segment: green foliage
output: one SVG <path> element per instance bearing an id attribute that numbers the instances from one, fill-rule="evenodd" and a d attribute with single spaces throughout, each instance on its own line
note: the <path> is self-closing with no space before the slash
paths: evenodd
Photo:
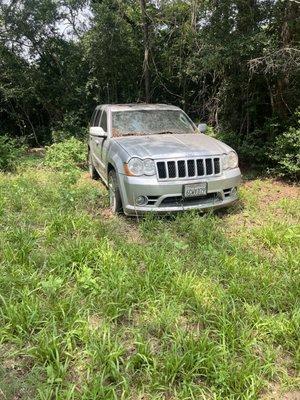
<path id="1" fill-rule="evenodd" d="M 59 122 L 56 129 L 51 132 L 52 139 L 54 143 L 60 142 L 73 137 L 77 138 L 82 141 L 87 135 L 87 129 L 81 125 L 82 123 L 77 112 L 72 111 L 66 113 L 62 122 Z"/>
<path id="2" fill-rule="evenodd" d="M 252 132 L 248 135 L 239 135 L 233 132 L 219 132 L 210 128 L 208 134 L 225 142 L 236 150 L 242 162 L 252 166 L 259 170 L 268 170 L 274 174 L 291 179 L 299 179 L 300 175 L 300 119 L 297 126 L 290 126 L 285 132 L 281 132 L 279 124 L 272 122 L 268 122 L 265 126 L 265 132 L 270 132 L 264 141 L 261 131 L 256 131 Z M 299 111 L 294 114 L 299 117 Z"/>
<path id="3" fill-rule="evenodd" d="M 20 161 L 20 157 L 24 154 L 25 149 L 24 145 L 20 144 L 20 140 L 10 138 L 8 135 L 0 135 L 0 170 L 5 171 L 11 171 L 15 170 Z"/>
<path id="4" fill-rule="evenodd" d="M 51 133 L 51 137 L 53 142 L 56 143 L 62 142 L 71 138 L 73 136 L 68 132 L 70 131 L 64 130 L 53 130 Z"/>
<path id="5" fill-rule="evenodd" d="M 80 168 L 84 167 L 87 157 L 87 145 L 83 142 L 73 137 L 72 137 L 46 147 L 45 161 L 45 165 L 57 170 L 71 170 Z"/>
<path id="6" fill-rule="evenodd" d="M 175 104 L 183 108 L 193 119 L 207 122 L 223 135 L 228 143 L 233 145 L 247 163 L 262 166 L 266 171 L 278 161 L 268 156 L 279 133 L 289 131 L 293 114 L 299 103 L 300 81 L 299 31 L 295 15 L 299 15 L 299 3 L 295 1 L 248 2 L 227 0 L 216 6 L 213 2 L 204 2 L 180 0 L 155 2 L 146 0 L 146 14 L 149 25 L 149 68 L 151 101 Z M 72 136 L 82 138 L 96 104 L 144 101 L 143 81 L 145 74 L 143 60 L 145 54 L 140 0 L 105 0 L 88 2 L 81 0 L 55 2 L 48 0 L 20 0 L 12 3 L 0 2 L 0 20 L 5 27 L 0 44 L 0 129 L 18 136 L 25 136 L 30 144 L 47 144 L 64 140 Z M 295 170 L 288 174 L 287 160 L 279 173 L 295 177 Z M 85 17 L 87 8 L 92 17 L 87 25 Z M 67 26 L 63 34 L 56 26 Z"/>
<path id="7" fill-rule="evenodd" d="M 275 171 L 279 173 L 282 177 L 283 176 L 294 179 L 300 179 L 300 120 L 298 122 L 298 127 L 291 127 L 285 132 L 277 136 L 274 145 L 271 150 L 269 154 L 270 159 L 276 162 Z M 299 119 L 300 117 L 300 112 L 297 113 Z"/>
<path id="8" fill-rule="evenodd" d="M 87 88 L 89 94 L 99 103 L 129 102 L 136 101 L 140 95 L 140 81 L 143 73 L 142 68 L 142 35 L 140 17 L 140 8 L 136 1 L 102 0 L 104 1 L 92 3 L 92 9 L 94 17 L 93 25 L 84 39 L 84 45 L 85 57 L 89 63 L 89 67 L 92 72 L 89 77 Z"/>
<path id="9" fill-rule="evenodd" d="M 268 150 L 268 143 L 264 142 L 260 131 L 255 131 L 248 134 L 250 135 L 243 136 L 231 131 L 227 132 L 226 131 L 216 132 L 215 137 L 220 140 L 223 141 L 234 149 L 238 154 L 241 161 L 245 163 L 250 164 L 254 167 L 260 169 L 267 167 L 268 159 L 266 155 Z"/>

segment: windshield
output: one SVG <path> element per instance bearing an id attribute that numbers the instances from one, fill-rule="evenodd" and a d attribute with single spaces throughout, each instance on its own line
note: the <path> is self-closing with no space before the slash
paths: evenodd
<path id="1" fill-rule="evenodd" d="M 194 127 L 186 115 L 181 110 L 135 110 L 131 111 L 118 111 L 112 113 L 112 132 L 113 136 L 142 135 L 176 133 L 195 133 Z"/>

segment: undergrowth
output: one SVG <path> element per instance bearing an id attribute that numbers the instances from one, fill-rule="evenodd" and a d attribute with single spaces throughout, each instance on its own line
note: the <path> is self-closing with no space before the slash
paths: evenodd
<path id="1" fill-rule="evenodd" d="M 90 180 L 86 174 L 77 171 L 55 172 L 40 165 L 31 164 L 19 169 L 17 174 L 0 174 L 0 395 L 7 399 L 178 399 L 246 399 L 271 398 L 275 389 L 278 397 L 299 387 L 300 352 L 299 347 L 300 320 L 299 299 L 299 205 L 297 188 L 266 180 L 249 181 L 241 190 L 241 201 L 234 208 L 213 214 L 186 213 L 160 219 L 154 215 L 138 221 L 106 213 L 107 195 L 103 186 Z"/>

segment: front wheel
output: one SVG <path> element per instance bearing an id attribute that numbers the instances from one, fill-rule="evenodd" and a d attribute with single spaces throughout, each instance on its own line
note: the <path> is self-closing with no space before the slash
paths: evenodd
<path id="1" fill-rule="evenodd" d="M 117 176 L 115 170 L 111 170 L 108 175 L 108 186 L 109 192 L 110 208 L 113 213 L 121 213 L 123 210 L 121 197 Z"/>

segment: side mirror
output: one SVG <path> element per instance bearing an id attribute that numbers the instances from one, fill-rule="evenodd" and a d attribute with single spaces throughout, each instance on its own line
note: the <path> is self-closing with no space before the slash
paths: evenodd
<path id="1" fill-rule="evenodd" d="M 201 133 L 205 133 L 207 129 L 207 124 L 203 123 L 200 123 L 198 126 L 198 128 Z"/>
<path id="2" fill-rule="evenodd" d="M 90 134 L 94 136 L 103 137 L 107 137 L 107 133 L 102 129 L 104 128 L 97 126 L 93 126 L 95 127 L 90 127 Z"/>

